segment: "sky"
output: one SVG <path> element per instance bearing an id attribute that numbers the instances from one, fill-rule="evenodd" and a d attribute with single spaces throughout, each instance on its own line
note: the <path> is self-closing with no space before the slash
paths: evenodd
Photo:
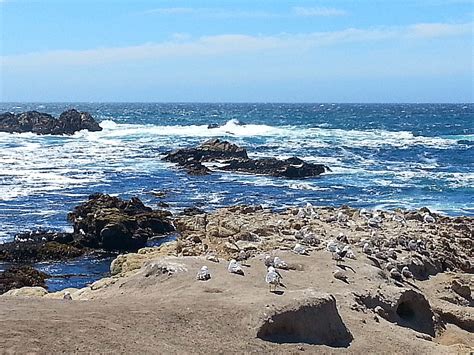
<path id="1" fill-rule="evenodd" d="M 333 0 L 329 1 L 305 0 L 295 1 L 265 0 L 175 1 L 114 0 L 0 0 L 0 101 L 5 102 L 427 102 L 473 102 L 473 48 L 474 0 Z"/>

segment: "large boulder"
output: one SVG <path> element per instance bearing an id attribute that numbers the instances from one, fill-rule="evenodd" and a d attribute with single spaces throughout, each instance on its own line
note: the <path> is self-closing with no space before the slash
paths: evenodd
<path id="1" fill-rule="evenodd" d="M 18 114 L 6 113 L 0 114 L 0 132 L 17 133 L 31 132 L 41 135 L 47 134 L 60 135 L 71 135 L 80 130 L 98 131 L 103 130 L 88 112 L 80 112 L 74 109 L 62 112 L 58 120 L 46 113 L 42 113 L 35 111 L 30 111 Z"/>
<path id="2" fill-rule="evenodd" d="M 0 273 L 0 295 L 10 290 L 25 287 L 45 287 L 45 280 L 48 276 L 48 275 L 33 268 L 29 266 L 13 266 L 8 269 Z"/>
<path id="3" fill-rule="evenodd" d="M 170 232 L 174 230 L 170 217 L 171 213 L 160 210 L 154 210 L 144 205 L 137 197 L 127 201 L 119 198 L 104 194 L 94 194 L 89 196 L 89 200 L 75 208 L 68 216 L 69 221 L 73 223 L 74 232 L 76 236 L 81 236 L 75 241 L 84 247 L 93 248 L 102 248 L 106 250 L 123 251 L 134 251 L 145 246 L 148 238 Z"/>

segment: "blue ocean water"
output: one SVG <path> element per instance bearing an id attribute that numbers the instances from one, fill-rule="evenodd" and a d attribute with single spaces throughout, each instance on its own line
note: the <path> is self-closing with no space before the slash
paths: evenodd
<path id="1" fill-rule="evenodd" d="M 0 133 L 0 242 L 10 240 L 16 232 L 38 228 L 69 230 L 66 213 L 94 192 L 104 192 L 125 197 L 138 196 L 148 205 L 156 207 L 161 200 L 151 195 L 153 191 L 167 191 L 166 201 L 174 212 L 193 205 L 209 210 L 222 206 L 246 203 L 282 208 L 308 201 L 316 205 L 342 205 L 385 209 L 426 207 L 447 215 L 474 215 L 474 104 L 191 104 L 113 103 L 0 103 L 0 112 L 35 110 L 56 115 L 69 108 L 90 112 L 101 124 L 104 130 L 100 132 L 79 132 L 71 137 Z M 193 146 L 216 136 L 246 147 L 251 157 L 272 156 L 281 158 L 293 156 L 328 165 L 333 171 L 314 179 L 294 180 L 220 172 L 202 177 L 189 176 L 160 159 L 167 151 L 180 147 Z M 221 124 L 219 129 L 207 129 L 209 123 Z"/>

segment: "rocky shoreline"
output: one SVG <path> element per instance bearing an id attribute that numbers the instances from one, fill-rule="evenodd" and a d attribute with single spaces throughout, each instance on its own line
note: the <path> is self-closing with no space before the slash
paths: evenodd
<path id="1" fill-rule="evenodd" d="M 144 302 L 143 297 L 161 306 L 154 311 L 172 318 L 176 311 L 176 302 L 184 307 L 181 314 L 192 322 L 198 322 L 201 307 L 213 307 L 220 318 L 216 324 L 224 324 L 241 312 L 239 340 L 248 343 L 248 350 L 285 351 L 308 350 L 312 352 L 340 348 L 355 352 L 369 351 L 402 352 L 418 350 L 424 353 L 462 353 L 472 351 L 474 320 L 472 292 L 474 219 L 469 217 L 446 217 L 431 212 L 426 208 L 416 211 L 371 211 L 346 207 L 316 207 L 308 205 L 277 212 L 257 206 L 233 206 L 207 213 L 196 209 L 187 214 L 170 217 L 178 232 L 178 239 L 155 248 L 145 247 L 136 252 L 121 254 L 111 263 L 111 276 L 100 280 L 87 287 L 51 293 L 40 287 L 26 287 L 10 291 L 0 298 L 0 303 L 28 297 L 42 300 L 61 299 L 68 295 L 70 307 L 80 307 L 80 301 L 87 301 L 90 307 L 99 307 L 100 302 Z M 275 293 L 269 293 L 265 281 L 266 263 L 270 255 L 271 260 L 276 256 L 285 261 L 285 267 L 279 266 L 286 287 Z M 243 276 L 228 274 L 227 265 L 232 258 L 243 266 Z M 208 267 L 211 277 L 208 281 L 196 281 L 195 276 L 202 264 Z M 368 331 L 377 339 L 389 335 L 395 342 L 383 344 L 364 340 Z M 200 341 L 194 336 L 192 344 L 185 339 L 174 349 L 189 350 Z M 223 330 L 215 329 L 212 337 L 223 340 L 227 339 Z M 206 327 L 196 330 L 199 337 L 206 340 L 205 329 L 210 325 L 206 321 Z M 143 207 L 135 201 L 131 211 L 142 211 Z M 163 326 L 176 327 L 175 321 L 168 319 Z M 342 248 L 347 251 L 341 258 L 335 257 Z M 144 327 L 151 325 L 145 316 L 141 321 Z M 237 350 L 234 338 L 229 349 Z M 305 249 L 305 253 L 298 252 L 297 245 Z M 87 202 L 78 211 L 87 210 Z"/>

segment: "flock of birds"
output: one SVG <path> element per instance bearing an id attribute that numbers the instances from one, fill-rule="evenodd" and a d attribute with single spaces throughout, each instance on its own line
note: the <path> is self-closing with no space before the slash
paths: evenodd
<path id="1" fill-rule="evenodd" d="M 415 279 L 407 264 L 408 259 L 398 258 L 403 249 L 410 254 L 417 253 L 423 254 L 426 250 L 426 244 L 420 239 L 407 239 L 402 237 L 397 239 L 378 238 L 376 230 L 381 227 L 385 217 L 376 211 L 370 212 L 362 208 L 358 213 L 366 219 L 366 223 L 372 231 L 371 238 L 362 238 L 359 242 L 352 245 L 343 233 L 339 234 L 336 238 L 327 240 L 324 249 L 332 254 L 332 258 L 338 267 L 333 273 L 334 278 L 347 282 L 348 278 L 341 264 L 346 259 L 356 259 L 356 254 L 352 249 L 353 245 L 360 248 L 362 253 L 377 266 L 387 271 L 391 278 L 399 282 L 410 279 Z M 277 256 L 266 255 L 264 261 L 267 270 L 265 281 L 269 286 L 270 292 L 276 291 L 278 287 L 285 287 L 282 282 L 282 276 L 278 270 L 289 270 L 287 263 Z M 309 255 L 313 247 L 321 243 L 315 234 L 306 226 L 295 232 L 295 237 L 298 241 L 291 250 L 298 255 Z M 249 255 L 239 255 L 236 259 L 230 260 L 227 268 L 229 273 L 244 275 L 242 264 L 237 260 L 245 260 Z M 297 217 L 302 218 L 319 218 L 318 213 L 310 203 L 298 210 Z M 197 280 L 204 281 L 212 278 L 208 266 L 202 266 L 197 275 Z M 342 211 L 340 211 L 328 221 L 347 223 L 351 218 Z M 391 219 L 401 225 L 406 225 L 405 217 L 394 213 Z M 427 212 L 423 217 L 423 223 L 435 223 L 436 219 Z M 213 256 L 207 260 L 218 261 L 217 257 Z"/>
<path id="2" fill-rule="evenodd" d="M 363 238 L 355 245 L 361 248 L 362 253 L 377 266 L 387 271 L 394 280 L 401 281 L 415 278 L 406 264 L 406 260 L 396 261 L 402 248 L 410 253 L 418 253 L 423 254 L 426 250 L 426 244 L 420 239 L 408 239 L 404 238 L 392 239 L 377 238 L 376 230 L 383 224 L 383 217 L 376 211 L 372 212 L 362 209 L 358 213 L 365 218 L 368 226 L 372 229 L 371 238 Z M 348 278 L 340 264 L 346 259 L 357 259 L 347 236 L 342 233 L 335 238 L 327 240 L 325 244 L 325 249 L 332 254 L 332 258 L 339 267 L 333 273 L 334 278 L 347 282 Z M 267 269 L 265 281 L 269 286 L 270 292 L 276 292 L 278 287 L 287 288 L 282 282 L 283 277 L 278 270 L 290 270 L 289 265 L 279 257 L 266 255 L 263 261 Z M 295 239 L 301 241 L 294 245 L 292 251 L 299 255 L 309 255 L 312 247 L 317 246 L 322 242 L 307 226 L 295 231 Z M 229 273 L 245 276 L 245 273 L 240 262 L 246 260 L 250 255 L 242 250 L 237 258 L 230 260 L 227 269 Z M 310 203 L 298 210 L 297 217 L 304 219 L 313 218 L 319 218 L 318 213 Z M 203 265 L 199 270 L 196 277 L 198 281 L 206 281 L 212 278 L 208 266 Z M 325 222 L 347 223 L 350 217 L 340 210 L 337 215 Z M 405 217 L 393 213 L 392 220 L 402 225 L 406 224 Z M 423 223 L 435 223 L 436 219 L 427 212 L 423 217 Z M 219 262 L 218 256 L 208 254 L 207 261 Z M 64 299 L 71 300 L 71 295 L 67 290 L 64 294 Z"/>

